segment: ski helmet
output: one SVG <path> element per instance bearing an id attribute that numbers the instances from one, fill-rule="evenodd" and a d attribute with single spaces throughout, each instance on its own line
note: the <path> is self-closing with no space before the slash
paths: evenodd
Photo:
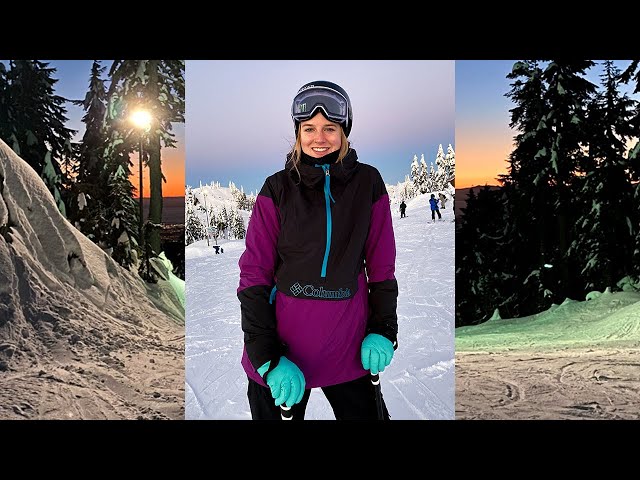
<path id="1" fill-rule="evenodd" d="M 297 137 L 299 125 L 301 121 L 307 120 L 316 114 L 318 109 L 322 112 L 325 117 L 331 121 L 340 124 L 347 138 L 352 128 L 352 109 L 350 100 L 345 90 L 336 84 L 331 82 L 319 80 L 305 84 L 298 91 L 292 103 L 292 118 L 294 122 L 294 129 Z"/>

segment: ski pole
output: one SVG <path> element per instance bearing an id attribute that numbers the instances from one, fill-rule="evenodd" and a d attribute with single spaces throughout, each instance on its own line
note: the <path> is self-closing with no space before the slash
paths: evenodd
<path id="1" fill-rule="evenodd" d="M 292 420 L 293 418 L 293 414 L 291 410 L 291 407 L 289 407 L 284 404 L 283 403 L 280 407 L 281 415 L 281 419 L 284 420 Z"/>
<path id="2" fill-rule="evenodd" d="M 380 379 L 379 374 L 371 374 L 371 381 L 374 387 L 375 391 L 378 420 L 384 420 L 384 412 L 382 400 L 382 395 L 380 383 Z"/>

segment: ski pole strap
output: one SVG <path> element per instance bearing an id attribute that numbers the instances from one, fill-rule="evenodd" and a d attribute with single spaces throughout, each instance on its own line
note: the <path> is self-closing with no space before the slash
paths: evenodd
<path id="1" fill-rule="evenodd" d="M 379 385 L 380 380 L 379 378 L 379 374 L 371 374 L 371 383 L 374 385 Z"/>
<path id="2" fill-rule="evenodd" d="M 284 404 L 280 406 L 281 414 L 281 419 L 284 420 L 292 420 L 293 418 L 293 414 L 291 410 L 291 407 L 289 407 Z"/>

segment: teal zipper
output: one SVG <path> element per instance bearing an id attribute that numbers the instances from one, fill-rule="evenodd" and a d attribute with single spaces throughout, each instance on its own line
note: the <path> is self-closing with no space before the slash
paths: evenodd
<path id="1" fill-rule="evenodd" d="M 325 197 L 327 229 L 325 253 L 321 271 L 321 277 L 326 279 L 326 272 L 331 242 L 332 224 L 332 220 L 330 204 L 330 200 L 335 203 L 335 201 L 331 194 L 330 187 L 330 173 L 329 171 L 330 165 L 320 165 L 316 164 L 315 167 L 321 167 L 325 173 L 324 193 Z"/>

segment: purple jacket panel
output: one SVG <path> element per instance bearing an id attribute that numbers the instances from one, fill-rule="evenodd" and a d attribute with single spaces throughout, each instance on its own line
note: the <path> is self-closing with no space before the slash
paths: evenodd
<path id="1" fill-rule="evenodd" d="M 388 195 L 384 193 L 375 203 L 372 207 L 370 227 L 365 246 L 365 256 L 367 275 L 369 283 L 378 282 L 395 279 L 395 265 L 396 251 L 394 234 Z"/>
<path id="2" fill-rule="evenodd" d="M 249 222 L 245 242 L 246 248 L 239 261 L 240 273 L 240 282 L 237 292 L 252 286 L 261 285 L 272 286 L 274 282 L 274 273 L 276 265 L 277 255 L 276 245 L 280 229 L 280 222 L 278 210 L 272 199 L 258 194 Z"/>
<path id="3" fill-rule="evenodd" d="M 367 287 L 364 272 L 358 276 L 358 290 L 352 298 L 340 301 L 332 301 L 296 298 L 278 292 L 275 300 L 278 336 L 288 347 L 287 358 L 296 364 L 304 374 L 307 388 L 329 386 L 354 380 L 368 374 L 361 365 L 360 347 L 365 334 L 368 311 Z M 264 381 L 253 368 L 244 350 L 242 360 L 242 364 L 248 376 L 255 381 L 264 386 Z"/>

